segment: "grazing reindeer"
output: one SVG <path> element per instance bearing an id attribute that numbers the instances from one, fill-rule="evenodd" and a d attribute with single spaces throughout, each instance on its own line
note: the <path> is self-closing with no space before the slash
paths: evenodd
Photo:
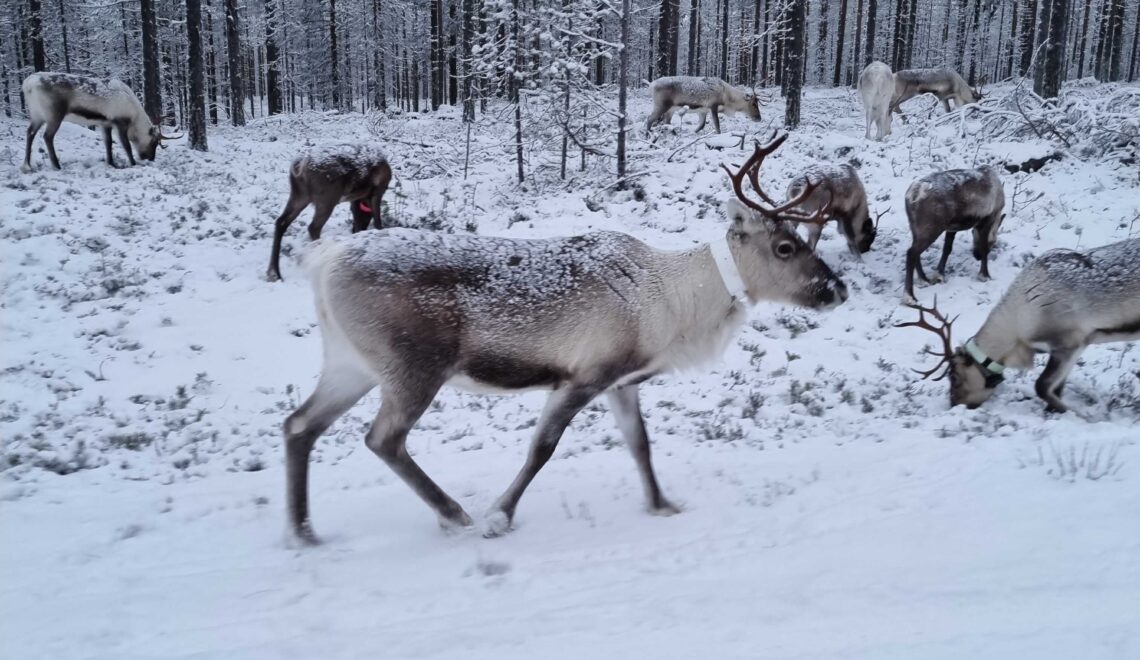
<path id="1" fill-rule="evenodd" d="M 974 337 L 955 350 L 950 335 L 952 323 L 934 308 L 921 308 L 919 321 L 897 325 L 919 327 L 933 331 L 942 339 L 941 361 L 931 370 L 918 372 L 928 378 L 944 364 L 948 367 L 935 381 L 949 375 L 951 405 L 964 404 L 973 410 L 986 401 L 1002 381 L 1005 368 L 1032 369 L 1034 352 L 1050 352 L 1049 360 L 1035 387 L 1037 395 L 1046 402 L 1048 411 L 1063 412 L 1067 409 L 1060 398 L 1069 372 L 1084 349 L 1091 344 L 1140 340 L 1140 239 L 1134 238 L 1081 253 L 1065 249 L 1048 251 L 1022 270 Z M 937 327 L 924 319 L 927 312 L 942 324 Z"/>
<path id="2" fill-rule="evenodd" d="M 865 67 L 858 78 L 858 90 L 864 104 L 866 123 L 865 139 L 872 139 L 871 130 L 873 124 L 876 128 L 875 140 L 881 140 L 891 133 L 891 118 L 892 100 L 895 95 L 895 79 L 889 66 L 882 62 L 876 60 Z"/>
<path id="3" fill-rule="evenodd" d="M 576 237 L 533 240 L 435 233 L 401 228 L 321 242 L 304 260 L 311 273 L 324 350 L 324 367 L 313 395 L 284 423 L 290 522 L 301 542 L 317 542 L 310 525 L 307 490 L 309 455 L 318 436 L 365 394 L 379 385 L 383 403 L 365 441 L 437 514 L 443 527 L 472 525 L 469 515 L 422 471 L 405 449 L 407 434 L 444 384 L 507 391 L 550 389 L 525 466 L 487 514 L 487 536 L 507 532 L 522 493 L 553 453 L 569 421 L 594 398 L 605 393 L 638 467 L 651 513 L 668 515 L 678 511 L 662 494 L 650 463 L 650 446 L 639 404 L 638 384 L 657 374 L 700 364 L 720 354 L 747 316 L 747 305 L 766 299 L 826 310 L 844 302 L 847 288 L 783 221 L 823 221 L 824 210 L 810 217 L 792 211 L 802 198 L 771 208 L 744 196 L 742 177 L 780 145 L 784 137 L 756 150 L 732 180 L 739 201 L 728 201 L 729 226 L 725 239 L 681 252 L 659 251 L 626 234 L 600 231 Z"/>
<path id="4" fill-rule="evenodd" d="M 672 76 L 659 78 L 652 82 L 649 89 L 653 99 L 654 108 L 646 124 L 647 132 L 663 117 L 667 123 L 672 117 L 671 109 L 680 106 L 699 109 L 701 118 L 695 132 L 699 132 L 704 128 L 706 121 L 706 112 L 711 114 L 716 132 L 720 134 L 721 130 L 718 111 L 723 109 L 730 114 L 737 112 L 744 112 L 753 120 L 758 122 L 761 118 L 756 94 L 738 90 L 722 80 L 714 77 Z"/>
<path id="5" fill-rule="evenodd" d="M 818 186 L 799 207 L 800 211 L 811 213 L 829 204 L 828 218 L 837 220 L 840 231 L 846 239 L 851 253 L 857 255 L 869 251 L 877 231 L 877 223 L 870 219 L 865 190 L 854 168 L 848 164 L 815 166 L 793 179 L 788 188 L 787 194 L 789 198 L 798 196 L 814 181 Z M 808 244 L 814 251 L 823 230 L 823 224 L 811 223 L 808 229 Z"/>
<path id="6" fill-rule="evenodd" d="M 271 259 L 267 274 L 269 281 L 281 280 L 279 261 L 282 239 L 289 226 L 308 205 L 314 205 L 314 214 L 308 228 L 311 239 L 319 239 L 324 225 L 337 205 L 346 201 L 352 202 L 353 233 L 367 229 L 370 219 L 378 230 L 382 228 L 381 203 L 392 177 L 392 171 L 386 156 L 378 147 L 361 144 L 344 144 L 313 148 L 301 154 L 293 161 L 290 171 L 290 195 L 284 210 L 276 220 Z"/>
<path id="7" fill-rule="evenodd" d="M 984 97 L 978 88 L 971 88 L 957 72 L 949 68 L 928 68 L 922 69 L 901 70 L 895 73 L 895 88 L 894 97 L 891 103 L 891 110 L 898 113 L 900 104 L 920 94 L 930 93 L 936 96 L 942 103 L 947 113 L 951 111 L 949 100 L 953 99 L 959 108 L 969 103 L 975 103 Z"/>
<path id="8" fill-rule="evenodd" d="M 107 163 L 115 167 L 112 151 L 112 127 L 118 131 L 119 138 L 132 166 L 136 164 L 131 145 L 137 149 L 140 159 L 154 161 L 156 149 L 162 140 L 177 139 L 181 135 L 165 136 L 146 114 L 138 99 L 129 87 L 117 79 L 99 79 L 67 73 L 40 72 L 30 75 L 23 81 L 22 89 L 27 106 L 29 125 L 27 129 L 25 159 L 21 170 L 30 172 L 33 139 L 40 128 L 46 126 L 43 138 L 52 166 L 58 170 L 60 165 L 54 146 L 54 138 L 63 120 L 89 127 L 100 126 L 103 130 Z"/>
<path id="9" fill-rule="evenodd" d="M 996 169 L 989 165 L 974 169 L 961 169 L 936 172 L 925 176 L 912 183 L 905 194 L 905 206 L 913 241 L 906 256 L 905 285 L 906 302 L 914 304 L 913 275 L 916 270 L 924 281 L 930 283 L 921 263 L 921 255 L 942 233 L 946 233 L 941 259 L 938 265 L 936 281 L 941 281 L 945 274 L 945 268 L 957 232 L 973 228 L 973 256 L 981 262 L 979 278 L 989 280 L 988 258 L 1004 216 L 1004 190 Z"/>

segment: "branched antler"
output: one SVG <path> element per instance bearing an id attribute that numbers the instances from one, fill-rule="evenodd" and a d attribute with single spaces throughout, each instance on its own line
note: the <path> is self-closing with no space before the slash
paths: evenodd
<path id="1" fill-rule="evenodd" d="M 822 181 L 810 182 L 796 197 L 781 204 L 775 201 L 763 191 L 759 181 L 759 170 L 764 159 L 782 145 L 788 136 L 783 134 L 762 147 L 757 140 L 753 153 L 735 173 L 726 165 L 722 164 L 722 168 L 728 173 L 734 192 L 739 200 L 749 208 L 772 220 L 822 224 L 828 222 L 831 199 L 812 214 L 808 214 L 793 210 L 810 197 Z M 754 191 L 769 207 L 748 198 L 744 193 L 743 183 L 746 176 Z"/>
<path id="2" fill-rule="evenodd" d="M 942 353 L 925 348 L 925 353 L 942 358 L 937 365 L 926 371 L 915 369 L 911 369 L 921 375 L 924 379 L 929 378 L 945 364 L 947 370 L 932 380 L 939 381 L 946 377 L 951 367 L 951 362 L 954 352 L 951 336 L 952 325 L 958 316 L 948 320 L 942 313 L 937 310 L 937 301 L 936 296 L 931 308 L 926 308 L 916 304 L 907 304 L 906 306 L 919 311 L 919 319 L 913 322 L 897 323 L 893 327 L 916 327 L 928 330 L 939 336 L 943 344 Z M 929 314 L 942 325 L 936 326 L 926 320 L 925 314 Z"/>
<path id="3" fill-rule="evenodd" d="M 881 217 L 890 212 L 892 208 L 888 207 L 887 209 L 876 214 L 874 221 L 874 226 L 877 231 Z"/>

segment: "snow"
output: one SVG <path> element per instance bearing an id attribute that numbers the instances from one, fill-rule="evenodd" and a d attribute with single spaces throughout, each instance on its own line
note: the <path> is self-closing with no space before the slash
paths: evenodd
<path id="1" fill-rule="evenodd" d="M 723 236 L 726 180 L 718 164 L 744 161 L 739 139 L 694 139 L 691 120 L 649 142 L 638 130 L 630 149 L 640 175 L 634 191 L 597 193 L 607 183 L 589 171 L 562 187 L 543 166 L 555 158 L 530 152 L 526 189 L 514 184 L 507 125 L 479 127 L 467 180 L 457 115 L 374 118 L 317 114 L 254 120 L 245 128 L 218 127 L 205 155 L 175 143 L 150 164 L 118 171 L 104 166 L 100 135 L 65 125 L 55 141 L 65 170 L 51 171 L 37 142 L 34 173 L 21 174 L 24 123 L 0 119 L 0 262 L 3 266 L 0 521 L 0 656 L 16 658 L 577 658 L 581 657 L 742 658 L 1140 658 L 1140 489 L 1137 485 L 1140 356 L 1130 343 L 1092 345 L 1072 372 L 1064 398 L 1076 412 L 1047 415 L 1032 389 L 1040 369 L 1014 373 L 978 410 L 948 409 L 947 384 L 917 380 L 930 333 L 891 327 L 914 316 L 899 304 L 909 234 L 902 202 L 907 185 L 926 173 L 1002 160 L 1012 144 L 957 135 L 958 124 L 914 114 L 883 143 L 863 140 L 863 111 L 854 90 L 808 90 L 804 127 L 763 163 L 764 188 L 777 191 L 814 163 L 855 159 L 873 208 L 886 209 L 873 250 L 857 259 L 837 232 L 825 232 L 818 251 L 850 288 L 851 299 L 830 313 L 759 304 L 719 364 L 646 382 L 641 397 L 662 489 L 683 513 L 665 518 L 645 514 L 640 480 L 603 401 L 592 404 L 573 421 L 553 458 L 522 498 L 511 534 L 489 541 L 474 530 L 443 534 L 430 510 L 362 444 L 380 395 L 367 396 L 316 444 L 311 481 L 314 528 L 325 545 L 303 550 L 287 541 L 280 424 L 314 386 L 322 356 L 309 286 L 295 258 L 306 237 L 299 227 L 286 236 L 285 282 L 263 281 L 273 222 L 288 195 L 288 163 L 310 143 L 358 142 L 370 134 L 390 157 L 396 178 L 385 200 L 394 219 L 461 232 L 516 238 L 568 236 L 595 230 L 622 231 L 661 249 L 686 249 Z M 1140 185 L 1131 166 L 1067 157 L 1032 174 L 1000 172 L 1008 214 L 991 257 L 992 282 L 979 282 L 968 245 L 956 246 L 945 283 L 917 288 L 919 301 L 937 300 L 964 338 L 976 331 L 1021 268 L 1052 248 L 1087 249 L 1137 237 Z M 473 514 L 486 510 L 522 465 L 544 395 L 487 396 L 445 390 L 412 431 L 408 447 L 426 472 Z M 763 139 L 783 114 L 779 102 L 764 107 L 764 121 L 725 120 L 724 129 Z M 348 210 L 338 209 L 325 234 L 348 234 Z M 643 92 L 632 117 L 650 112 Z"/>

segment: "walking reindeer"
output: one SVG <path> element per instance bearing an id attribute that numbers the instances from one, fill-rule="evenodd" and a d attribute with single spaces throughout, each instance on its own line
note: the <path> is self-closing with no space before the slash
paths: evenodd
<path id="1" fill-rule="evenodd" d="M 962 77 L 953 69 L 942 67 L 934 68 L 900 70 L 894 74 L 895 91 L 891 106 L 892 112 L 900 112 L 899 107 L 902 103 L 916 96 L 927 93 L 935 95 L 942 103 L 947 113 L 951 111 L 950 100 L 954 101 L 956 106 L 960 108 L 969 103 L 975 103 L 983 98 L 982 92 L 977 88 L 970 87 Z"/>
<path id="2" fill-rule="evenodd" d="M 375 146 L 364 144 L 345 144 L 313 148 L 299 155 L 293 162 L 290 169 L 290 193 L 285 209 L 276 220 L 270 264 L 266 276 L 271 281 L 282 280 L 279 264 L 282 241 L 288 228 L 301 212 L 311 204 L 314 208 L 313 217 L 308 227 L 310 239 L 319 239 L 324 225 L 337 205 L 342 202 L 350 202 L 353 219 L 352 229 L 354 233 L 367 229 L 370 220 L 376 229 L 382 228 L 381 203 L 392 177 L 392 171 L 384 152 Z"/>
<path id="3" fill-rule="evenodd" d="M 706 124 L 707 113 L 711 113 L 714 127 L 718 134 L 721 130 L 718 110 L 724 110 L 729 113 L 743 112 L 755 122 L 761 119 L 757 95 L 739 90 L 717 77 L 670 76 L 659 78 L 651 83 L 649 90 L 652 97 L 654 107 L 646 125 L 647 132 L 659 121 L 667 123 L 671 120 L 674 108 L 683 107 L 698 109 L 700 113 L 700 121 L 695 132 L 702 130 Z"/>
<path id="4" fill-rule="evenodd" d="M 719 355 L 746 317 L 747 305 L 766 299 L 826 310 L 844 302 L 847 288 L 783 221 L 823 222 L 826 207 L 809 216 L 792 210 L 813 191 L 774 207 L 746 197 L 742 179 L 783 143 L 785 136 L 757 149 L 738 172 L 729 172 L 737 198 L 726 205 L 730 224 L 724 238 L 684 252 L 659 251 L 626 234 L 600 231 L 569 238 L 527 240 L 394 229 L 319 242 L 307 256 L 324 347 L 324 364 L 315 392 L 285 422 L 289 516 L 294 534 L 304 543 L 317 542 L 310 524 L 307 483 L 310 452 L 319 435 L 366 393 L 379 386 L 383 401 L 365 443 L 436 512 L 443 527 L 472 525 L 469 514 L 422 471 L 405 449 L 408 432 L 445 384 L 507 392 L 534 388 L 551 389 L 523 469 L 487 513 L 487 536 L 508 532 L 522 493 L 552 455 L 569 421 L 595 397 L 605 394 L 634 457 L 652 514 L 672 514 L 678 511 L 662 494 L 651 465 L 649 440 L 640 410 L 638 384 L 657 374 L 703 363 Z"/>
<path id="5" fill-rule="evenodd" d="M 1091 344 L 1140 340 L 1140 237 L 1086 251 L 1050 250 L 1022 270 L 974 336 L 955 350 L 951 337 L 952 321 L 937 310 L 937 300 L 931 308 L 912 306 L 919 311 L 919 321 L 897 324 L 896 327 L 918 327 L 936 333 L 942 341 L 941 351 L 927 351 L 942 358 L 933 369 L 918 372 L 927 379 L 945 365 L 946 369 L 935 381 L 949 376 L 951 406 L 963 404 L 972 409 L 984 403 L 1003 380 L 1006 368 L 1031 369 L 1035 352 L 1049 352 L 1049 360 L 1035 387 L 1037 395 L 1047 403 L 1047 410 L 1061 412 L 1067 409 L 1061 398 L 1067 376 L 1081 353 Z M 928 313 L 938 325 L 926 319 Z"/>

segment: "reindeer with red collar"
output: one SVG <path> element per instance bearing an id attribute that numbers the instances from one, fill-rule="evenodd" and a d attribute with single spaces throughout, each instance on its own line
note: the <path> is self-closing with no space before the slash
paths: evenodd
<path id="1" fill-rule="evenodd" d="M 294 160 L 290 170 L 290 195 L 285 209 L 276 220 L 273 245 L 267 277 L 271 281 L 282 279 L 279 267 L 279 259 L 283 237 L 289 226 L 305 208 L 312 204 L 316 208 L 308 229 L 311 240 L 319 239 L 324 225 L 337 205 L 349 201 L 353 217 L 352 233 L 367 229 L 370 221 L 376 229 L 382 228 L 381 203 L 392 177 L 392 171 L 385 153 L 374 145 L 344 144 L 309 149 Z"/>

